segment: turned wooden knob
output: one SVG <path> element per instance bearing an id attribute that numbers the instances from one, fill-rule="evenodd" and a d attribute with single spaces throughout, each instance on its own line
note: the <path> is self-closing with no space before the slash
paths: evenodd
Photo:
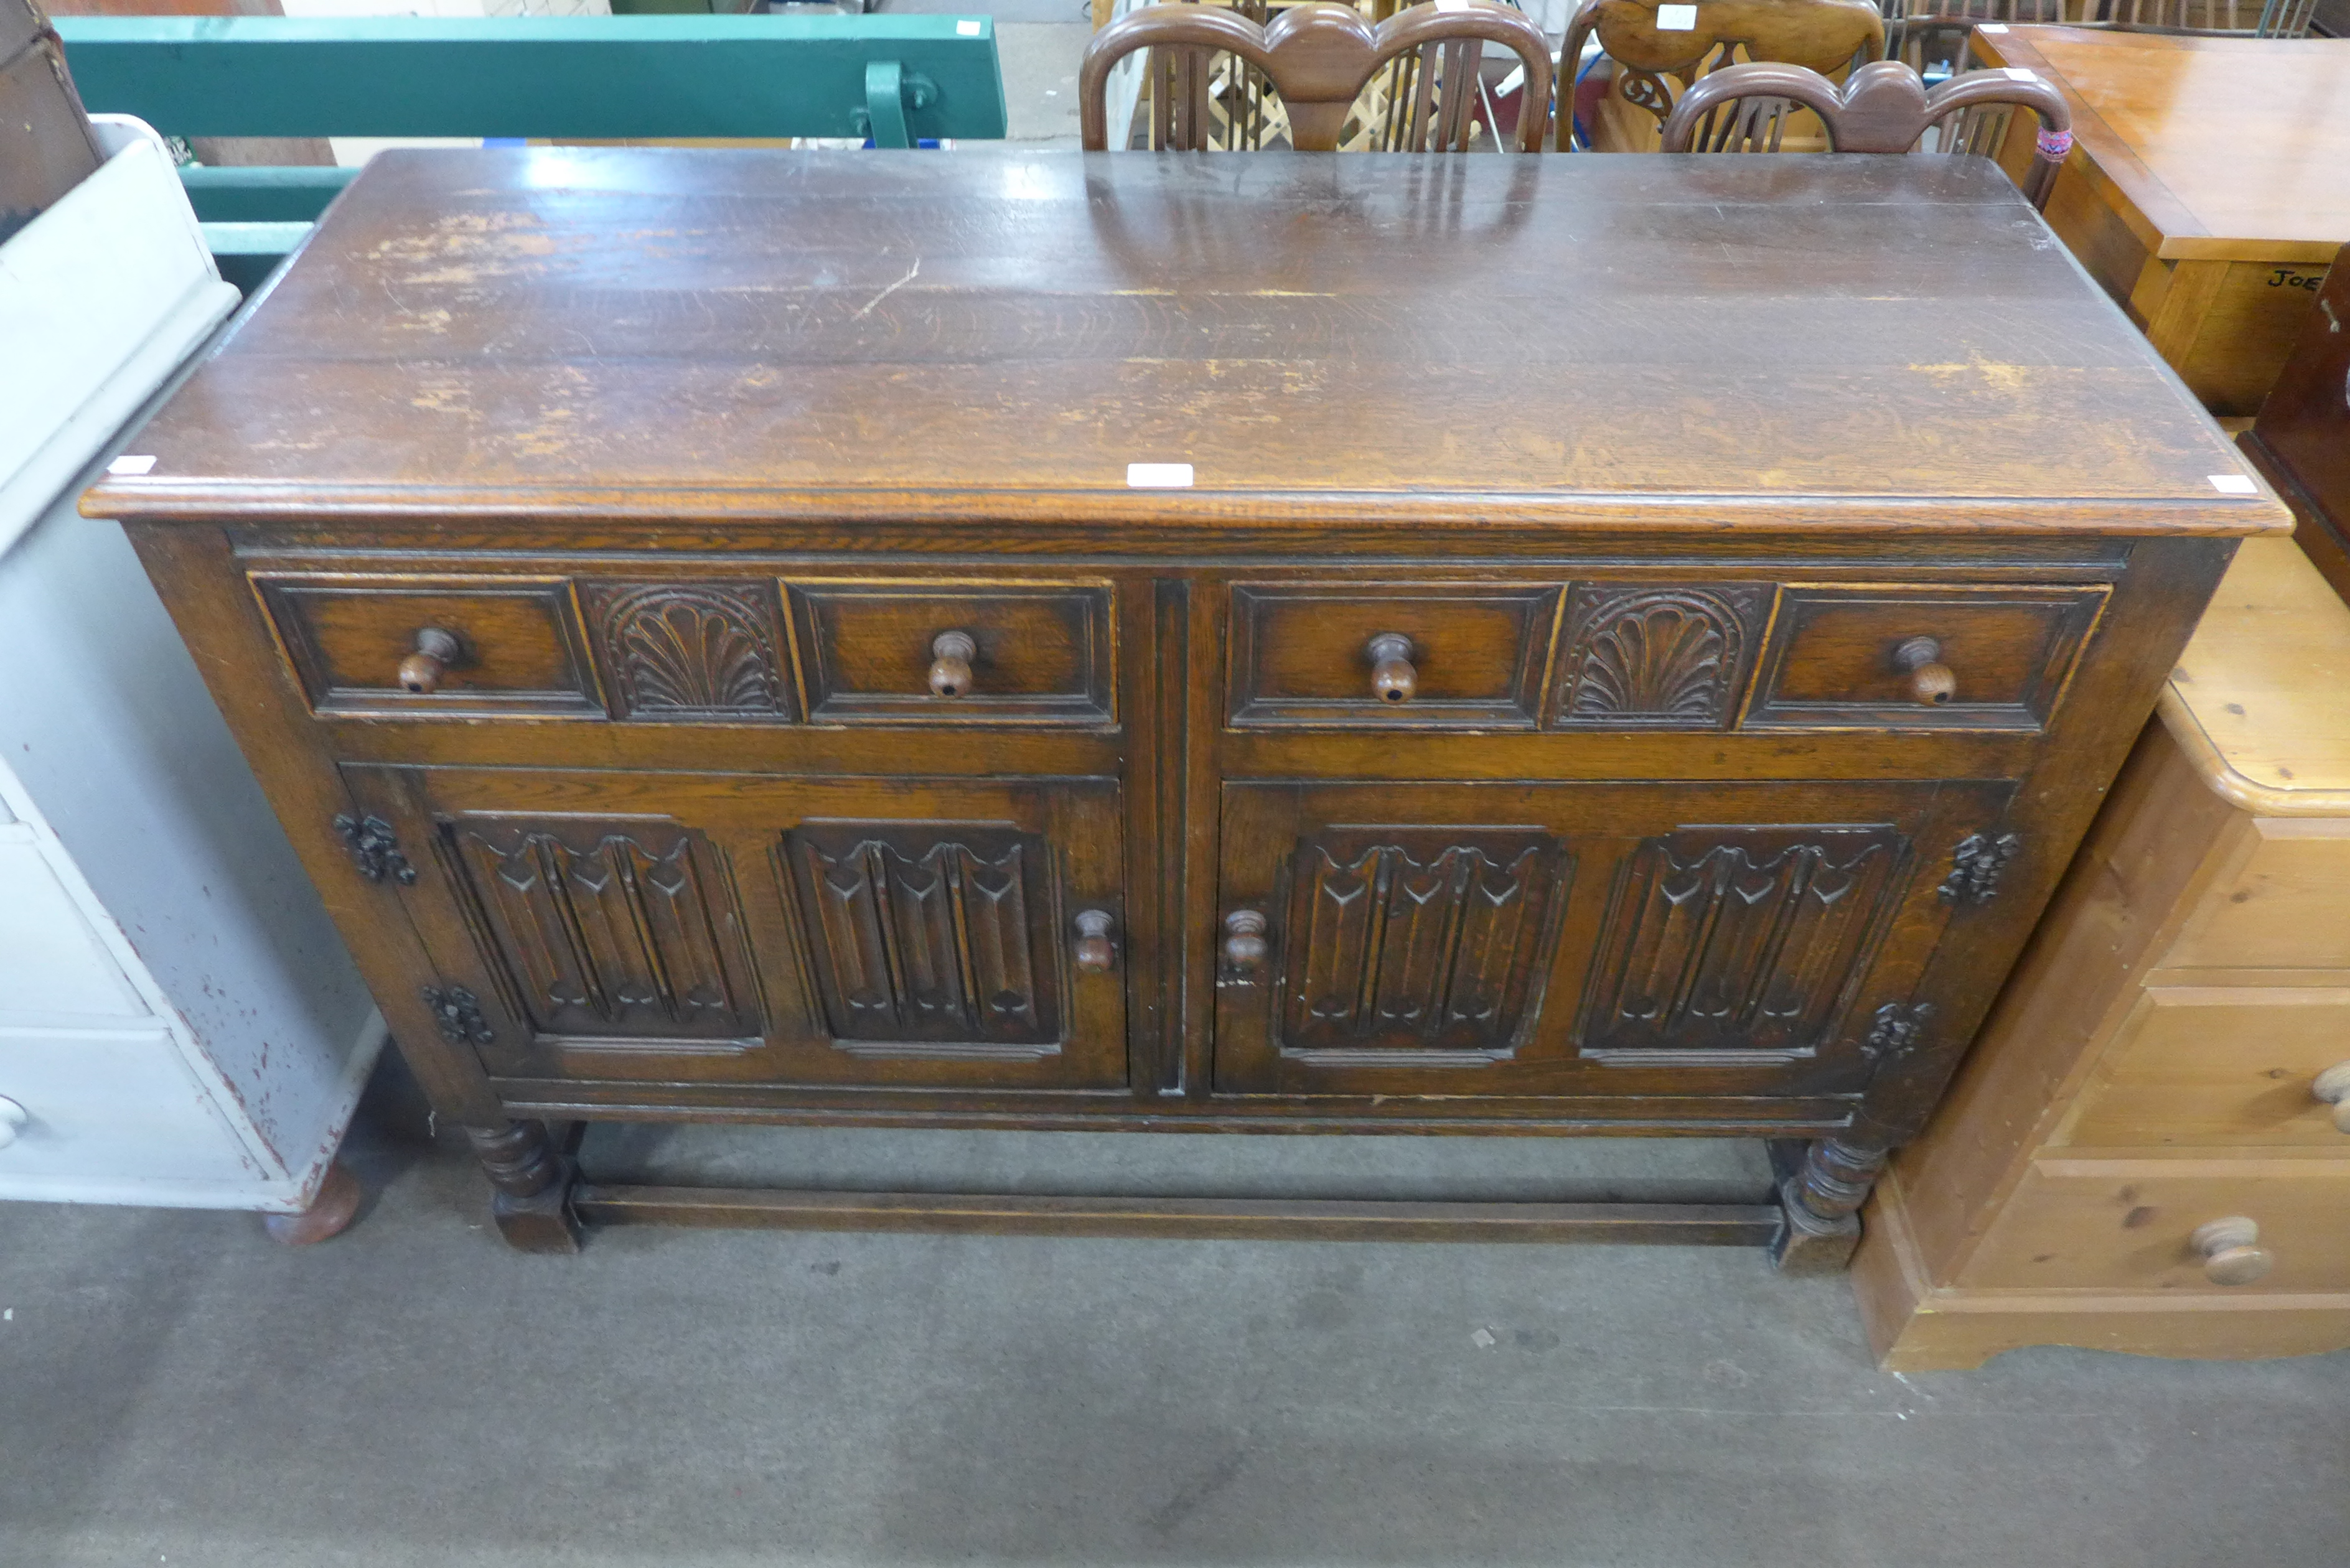
<path id="1" fill-rule="evenodd" d="M 1417 693 L 1417 672 L 1411 661 L 1415 649 L 1409 637 L 1391 632 L 1374 635 L 1367 644 L 1367 653 L 1373 662 L 1371 680 L 1373 691 L 1383 702 L 1400 703 L 1410 701 Z"/>
<path id="2" fill-rule="evenodd" d="M 971 661 L 976 655 L 975 642 L 970 635 L 958 629 L 939 634 L 931 646 L 935 659 L 929 673 L 929 685 L 933 694 L 944 698 L 961 697 L 970 691 L 972 680 Z"/>
<path id="3" fill-rule="evenodd" d="M 2329 1067 L 2317 1075 L 2312 1085 L 2313 1097 L 2333 1106 L 2333 1122 L 2337 1130 L 2350 1134 L 2350 1061 L 2345 1061 Z"/>
<path id="4" fill-rule="evenodd" d="M 1938 639 L 1929 637 L 1917 637 L 1903 641 L 1894 652 L 1894 666 L 1908 677 L 1908 691 L 1913 701 L 1925 705 L 1940 705 L 1949 702 L 1956 692 L 1955 673 L 1940 661 L 1941 649 Z"/>
<path id="5" fill-rule="evenodd" d="M 19 1103 L 0 1096 L 0 1147 L 5 1147 L 16 1141 L 18 1130 L 30 1119 L 28 1112 Z"/>
<path id="6" fill-rule="evenodd" d="M 2232 1286 L 2249 1283 L 2264 1277 L 2274 1264 L 2273 1253 L 2257 1245 L 2260 1227 L 2251 1218 L 2232 1215 L 2200 1225 L 2192 1234 L 2189 1244 L 2202 1258 L 2206 1275 L 2215 1284 Z"/>
<path id="7" fill-rule="evenodd" d="M 1223 923 L 1226 934 L 1222 953 L 1228 964 L 1237 971 L 1253 971 L 1263 965 L 1270 949 L 1263 934 L 1268 927 L 1265 917 L 1256 910 L 1242 909 L 1228 914 Z"/>
<path id="8" fill-rule="evenodd" d="M 399 683 L 405 691 L 416 694 L 428 694 L 435 691 L 448 670 L 460 659 L 460 643 L 454 635 L 437 627 L 420 629 L 414 636 L 413 650 L 401 660 L 398 668 Z"/>
<path id="9" fill-rule="evenodd" d="M 1112 916 L 1098 909 L 1078 912 L 1074 922 L 1079 937 L 1074 950 L 1074 961 L 1078 970 L 1090 972 L 1106 972 L 1114 966 L 1118 950 L 1110 934 L 1113 929 Z"/>

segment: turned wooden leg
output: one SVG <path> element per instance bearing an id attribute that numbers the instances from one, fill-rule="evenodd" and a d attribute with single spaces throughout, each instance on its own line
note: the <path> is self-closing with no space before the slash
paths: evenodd
<path id="1" fill-rule="evenodd" d="M 579 1251 L 578 1226 L 570 1206 L 573 1172 L 569 1160 L 554 1145 L 543 1122 L 516 1120 L 495 1127 L 466 1127 L 466 1132 L 494 1187 L 492 1214 L 506 1242 L 520 1251 L 571 1254 Z"/>
<path id="2" fill-rule="evenodd" d="M 342 1232 L 353 1221 L 365 1197 L 363 1186 L 346 1165 L 338 1160 L 330 1165 L 320 1188 L 308 1208 L 297 1213 L 263 1215 L 265 1232 L 273 1240 L 286 1245 L 307 1245 L 328 1240 Z"/>
<path id="3" fill-rule="evenodd" d="M 1794 1275 L 1835 1274 L 1846 1267 L 1861 1235 L 1857 1213 L 1887 1161 L 1887 1151 L 1853 1146 L 1833 1137 L 1813 1141 L 1780 1184 L 1780 1199 L 1786 1223 L 1771 1254 L 1781 1272 Z"/>

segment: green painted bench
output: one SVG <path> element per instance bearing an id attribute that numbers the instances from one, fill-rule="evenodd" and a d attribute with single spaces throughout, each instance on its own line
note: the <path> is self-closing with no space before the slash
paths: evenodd
<path id="1" fill-rule="evenodd" d="M 1000 139 L 1005 131 L 1004 98 L 992 19 L 931 16 L 650 16 L 512 19 L 65 16 L 54 18 L 84 102 L 91 111 L 130 113 L 172 137 L 463 137 L 587 140 L 816 137 L 871 139 L 878 147 L 908 147 L 930 139 Z M 357 171 L 335 167 L 186 167 L 182 175 L 224 275 L 249 288 L 278 263 Z"/>

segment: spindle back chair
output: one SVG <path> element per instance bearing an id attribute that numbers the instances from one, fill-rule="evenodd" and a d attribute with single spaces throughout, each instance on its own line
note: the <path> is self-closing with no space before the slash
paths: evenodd
<path id="1" fill-rule="evenodd" d="M 1108 149 L 1107 82 L 1113 67 L 1139 50 L 1149 50 L 1149 147 L 1166 151 L 1245 150 L 1282 140 L 1299 151 L 1336 151 L 1342 145 L 1408 151 L 1468 151 L 1481 122 L 1482 52 L 1489 42 L 1513 50 L 1524 70 L 1515 139 L 1519 151 L 1539 152 L 1546 138 L 1552 68 L 1546 39 L 1523 12 L 1491 0 L 1439 0 L 1409 7 L 1374 26 L 1348 5 L 1309 0 L 1264 21 L 1240 8 L 1196 4 L 1155 5 L 1131 13 L 1095 33 L 1081 64 L 1079 91 L 1082 145 L 1090 151 Z M 1358 112 L 1365 88 L 1385 88 L 1369 113 Z"/>

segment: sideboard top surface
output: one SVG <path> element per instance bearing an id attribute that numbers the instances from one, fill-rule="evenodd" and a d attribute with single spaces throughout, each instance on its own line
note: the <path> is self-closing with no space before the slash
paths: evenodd
<path id="1" fill-rule="evenodd" d="M 2210 477 L 2245 472 L 2234 451 L 1991 164 L 1978 159 L 1085 155 L 1011 148 L 839 153 L 558 149 L 388 152 L 331 209 L 308 246 L 137 443 L 154 468 L 99 485 L 85 509 L 122 517 L 572 517 L 1284 525 L 1393 519 L 1443 525 L 2245 534 L 2290 526 L 2272 496 L 2220 494 Z M 1131 464 L 1191 464 L 1190 489 L 1132 488 Z"/>

